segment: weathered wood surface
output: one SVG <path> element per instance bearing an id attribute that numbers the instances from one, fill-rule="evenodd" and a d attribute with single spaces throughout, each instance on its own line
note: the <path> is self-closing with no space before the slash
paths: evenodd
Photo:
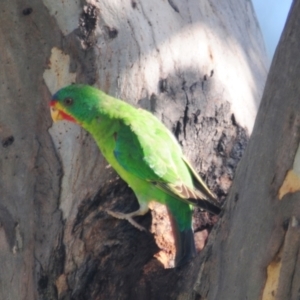
<path id="1" fill-rule="evenodd" d="M 266 56 L 258 26 L 250 2 L 225 1 L 221 3 L 216 1 L 202 2 L 191 0 L 184 3 L 177 1 L 89 1 L 83 5 L 80 1 L 43 1 L 33 0 L 27 5 L 21 0 L 0 2 L 0 62 L 1 66 L 0 79 L 0 175 L 0 299 L 188 299 L 197 295 L 193 289 L 202 261 L 200 256 L 182 270 L 165 269 L 153 256 L 158 250 L 153 235 L 139 232 L 125 221 L 115 220 L 105 213 L 106 208 L 127 211 L 132 210 L 138 205 L 131 191 L 106 164 L 90 136 L 74 125 L 63 123 L 52 126 L 47 103 L 51 94 L 58 88 L 75 81 L 92 84 L 137 106 L 149 109 L 172 130 L 182 145 L 186 154 L 214 191 L 224 200 L 232 180 L 236 166 L 246 146 L 261 96 L 266 75 Z M 195 224 L 199 239 L 205 237 L 211 224 L 206 215 L 196 212 Z M 151 218 L 150 213 L 138 221 L 150 229 Z M 163 214 L 162 223 L 167 221 Z"/>
<path id="2" fill-rule="evenodd" d="M 237 169 L 234 181 L 228 197 L 223 218 L 215 229 L 218 233 L 212 245 L 206 248 L 209 254 L 203 271 L 198 278 L 198 285 L 196 289 L 203 299 L 262 299 L 266 300 L 281 299 L 299 299 L 299 242 L 300 200 L 299 193 L 300 181 L 299 154 L 300 132 L 300 103 L 299 99 L 300 91 L 299 81 L 300 77 L 300 65 L 299 54 L 300 42 L 299 38 L 300 32 L 300 1 L 294 1 L 289 17 L 271 66 L 264 93 L 250 141 L 245 153 Z"/>

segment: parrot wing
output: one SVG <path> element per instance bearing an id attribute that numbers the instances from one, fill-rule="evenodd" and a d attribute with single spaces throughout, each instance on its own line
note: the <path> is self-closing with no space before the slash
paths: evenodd
<path id="1" fill-rule="evenodd" d="M 153 126 L 148 129 L 145 133 L 137 126 L 128 125 L 123 123 L 115 136 L 116 144 L 114 151 L 114 155 L 119 164 L 127 171 L 141 179 L 151 182 L 153 181 L 176 182 L 178 179 L 176 167 L 173 162 L 171 152 L 169 148 L 170 146 L 161 134 L 159 134 L 157 130 L 153 130 Z"/>
<path id="2" fill-rule="evenodd" d="M 153 184 L 165 192 L 174 197 L 189 204 L 196 205 L 215 214 L 219 213 L 220 209 L 214 195 L 210 192 L 208 188 L 196 172 L 183 157 L 181 148 L 168 130 L 151 115 L 150 118 L 147 112 L 147 125 L 144 117 L 141 121 L 136 118 L 128 124 L 124 122 L 115 136 L 116 144 L 114 155 L 119 164 L 127 171 L 139 178 Z M 185 176 L 189 173 L 192 178 L 193 182 L 197 189 L 189 188 L 179 176 Z M 144 131 L 145 125 L 148 130 Z"/>

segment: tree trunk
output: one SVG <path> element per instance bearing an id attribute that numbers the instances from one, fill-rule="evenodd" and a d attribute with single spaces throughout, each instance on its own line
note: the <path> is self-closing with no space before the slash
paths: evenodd
<path id="1" fill-rule="evenodd" d="M 57 89 L 73 82 L 93 84 L 114 96 L 151 111 L 173 132 L 182 146 L 186 155 L 222 201 L 226 198 L 237 164 L 245 148 L 252 129 L 265 81 L 267 60 L 260 32 L 250 2 L 222 1 L 176 1 L 172 0 L 134 1 L 88 1 L 84 4 L 73 1 L 32 0 L 27 7 L 22 0 L 3 0 L 1 4 L 0 46 L 1 50 L 0 62 L 2 66 L 0 92 L 1 98 L 0 121 L 0 196 L 0 299 L 192 299 L 196 294 L 221 293 L 222 279 L 218 273 L 224 266 L 210 261 L 210 251 L 219 251 L 220 239 L 213 249 L 210 243 L 205 252 L 181 270 L 164 269 L 172 264 L 173 253 L 172 238 L 168 233 L 168 219 L 164 210 L 156 205 L 152 213 L 136 219 L 154 234 L 139 232 L 127 222 L 115 219 L 106 214 L 106 209 L 128 212 L 137 208 L 137 202 L 131 190 L 117 176 L 104 160 L 91 137 L 74 124 L 66 123 L 52 125 L 48 107 L 50 97 Z M 216 220 L 196 209 L 194 224 L 198 249 L 204 248 L 206 236 Z M 241 192 L 236 205 L 247 204 L 247 212 L 251 210 L 249 201 L 241 200 Z M 242 228 L 245 216 L 241 214 L 234 220 Z M 228 207 L 220 226 L 231 216 L 231 211 Z M 229 245 L 223 255 L 237 253 Z M 209 288 L 210 283 L 216 284 L 220 278 L 219 289 Z M 289 123 L 292 129 L 297 119 L 296 115 Z M 274 178 L 273 185 L 284 177 Z M 222 227 L 219 239 L 224 238 Z M 202 277 L 198 277 L 199 270 L 203 270 Z"/>
<path id="2" fill-rule="evenodd" d="M 205 299 L 262 299 L 267 300 L 278 299 L 299 299 L 299 293 L 300 267 L 299 263 L 300 231 L 300 208 L 299 204 L 300 176 L 299 160 L 300 156 L 299 144 L 300 140 L 300 104 L 299 100 L 300 88 L 299 84 L 300 70 L 299 50 L 300 46 L 300 22 L 299 18 L 300 8 L 300 1 L 294 1 L 283 33 L 274 57 L 252 135 L 249 144 L 236 172 L 234 181 L 227 200 L 222 220 L 215 229 L 217 233 L 216 239 L 206 249 L 209 253 L 197 281 L 196 290 Z"/>

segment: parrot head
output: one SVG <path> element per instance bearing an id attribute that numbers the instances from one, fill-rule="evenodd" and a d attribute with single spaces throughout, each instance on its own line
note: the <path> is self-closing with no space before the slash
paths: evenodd
<path id="1" fill-rule="evenodd" d="M 84 85 L 71 85 L 61 89 L 55 93 L 50 101 L 50 106 L 51 116 L 54 122 L 64 120 L 69 121 L 80 124 L 87 121 L 93 117 L 94 108 L 98 105 L 99 101 L 99 95 L 97 95 L 97 89 L 90 86 Z"/>

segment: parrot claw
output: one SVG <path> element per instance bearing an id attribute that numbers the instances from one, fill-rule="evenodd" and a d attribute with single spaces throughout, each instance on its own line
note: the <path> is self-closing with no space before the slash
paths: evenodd
<path id="1" fill-rule="evenodd" d="M 146 228 L 145 228 L 137 223 L 137 222 L 131 217 L 140 215 L 141 214 L 136 214 L 136 212 L 131 213 L 127 214 L 124 214 L 119 212 L 115 212 L 110 210 L 106 210 L 107 213 L 112 216 L 116 218 L 126 220 L 135 227 L 141 231 L 147 231 Z"/>

